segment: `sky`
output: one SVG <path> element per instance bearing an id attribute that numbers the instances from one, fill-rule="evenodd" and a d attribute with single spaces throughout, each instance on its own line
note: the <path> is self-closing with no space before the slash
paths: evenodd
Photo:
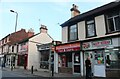
<path id="1" fill-rule="evenodd" d="M 0 39 L 4 38 L 7 35 L 14 32 L 15 30 L 15 26 L 16 14 L 9 11 L 12 10 L 13 10 L 17 12 L 18 14 L 17 27 L 17 31 L 21 29 L 21 28 L 26 29 L 27 32 L 30 28 L 34 29 L 35 34 L 39 33 L 40 32 L 39 29 L 41 24 L 46 25 L 48 29 L 48 34 L 55 40 L 61 41 L 61 36 L 62 38 L 61 31 L 62 31 L 61 28 L 60 24 L 64 23 L 66 21 L 71 18 L 71 14 L 70 9 L 72 8 L 72 4 L 76 4 L 77 5 L 79 10 L 80 10 L 81 14 L 88 11 L 103 5 L 111 2 L 115 0 L 99 0 L 101 1 L 95 0 L 0 0 Z"/>

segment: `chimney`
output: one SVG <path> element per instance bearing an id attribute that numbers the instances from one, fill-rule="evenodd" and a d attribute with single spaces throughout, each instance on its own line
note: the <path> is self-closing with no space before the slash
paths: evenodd
<path id="1" fill-rule="evenodd" d="M 41 25 L 40 29 L 40 33 L 47 33 L 47 29 L 48 30 L 46 26 L 45 25 Z"/>
<path id="2" fill-rule="evenodd" d="M 120 2 L 120 0 L 115 0 L 115 2 Z"/>
<path id="3" fill-rule="evenodd" d="M 29 29 L 27 35 L 28 33 L 28 37 L 30 37 L 34 35 L 34 30 L 31 28 Z"/>
<path id="4" fill-rule="evenodd" d="M 74 3 L 73 6 L 70 10 L 71 10 L 71 17 L 74 17 L 80 14 L 80 11 L 78 9 L 78 5 L 77 7 Z"/>

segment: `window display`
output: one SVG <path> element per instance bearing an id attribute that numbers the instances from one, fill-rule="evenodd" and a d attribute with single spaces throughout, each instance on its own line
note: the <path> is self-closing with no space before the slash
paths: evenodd
<path id="1" fill-rule="evenodd" d="M 99 64 L 104 64 L 104 59 L 103 50 L 98 50 L 96 51 L 95 52 L 95 64 L 101 65 Z"/>
<path id="2" fill-rule="evenodd" d="M 120 69 L 120 48 L 114 48 L 112 49 L 107 49 L 106 53 L 105 51 L 106 63 L 106 68 L 119 69 Z"/>

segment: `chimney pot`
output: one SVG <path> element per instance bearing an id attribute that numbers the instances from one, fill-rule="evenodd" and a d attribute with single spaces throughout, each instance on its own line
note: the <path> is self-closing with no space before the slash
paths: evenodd
<path id="1" fill-rule="evenodd" d="M 74 6 L 70 9 L 71 11 L 71 17 L 72 17 L 76 16 L 80 14 L 80 11 L 78 10 L 78 6 L 74 4 L 71 6 Z"/>
<path id="2" fill-rule="evenodd" d="M 40 29 L 40 33 L 47 33 L 47 29 L 48 30 L 46 26 L 45 25 L 41 25 Z"/>

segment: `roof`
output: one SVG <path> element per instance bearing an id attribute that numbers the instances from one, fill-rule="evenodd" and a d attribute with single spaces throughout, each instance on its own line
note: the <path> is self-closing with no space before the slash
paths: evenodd
<path id="1" fill-rule="evenodd" d="M 60 25 L 63 27 L 72 25 L 77 23 L 83 20 L 87 17 L 92 16 L 97 16 L 101 14 L 102 14 L 108 10 L 112 10 L 110 9 L 118 7 L 119 9 L 120 7 L 119 8 L 120 5 L 120 1 L 118 2 L 112 2 L 108 4 L 104 5 L 100 7 L 98 7 L 94 9 L 89 11 L 76 16 L 71 18 L 67 21 Z"/>
<path id="2" fill-rule="evenodd" d="M 30 37 L 26 38 L 19 42 L 17 43 L 19 44 L 25 42 L 26 42 L 31 38 L 41 33 L 38 33 Z"/>

